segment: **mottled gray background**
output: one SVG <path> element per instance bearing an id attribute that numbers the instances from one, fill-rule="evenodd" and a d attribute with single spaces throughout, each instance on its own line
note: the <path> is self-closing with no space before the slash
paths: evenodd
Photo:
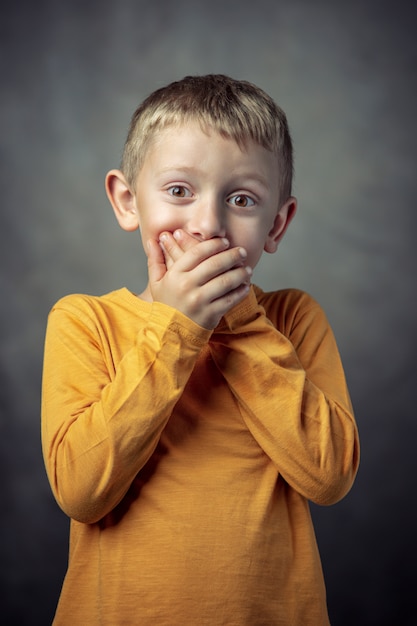
<path id="1" fill-rule="evenodd" d="M 120 231 L 104 193 L 103 180 L 107 169 L 117 165 L 129 118 L 139 101 L 157 87 L 190 73 L 220 72 L 251 80 L 267 90 L 287 111 L 296 149 L 296 191 L 300 211 L 277 255 L 264 258 L 255 278 L 265 288 L 296 286 L 311 292 L 326 309 L 339 343 L 361 432 L 362 462 L 357 481 L 347 499 L 332 508 L 312 508 L 327 581 L 330 610 L 333 626 L 403 626 L 417 623 L 414 580 L 416 557 L 416 426 L 414 403 L 416 376 L 416 170 L 416 13 L 413 2 L 303 0 L 209 1 L 186 0 L 97 2 L 85 0 L 17 1 L 2 5 L 0 20 L 1 38 L 1 217 L 0 466 L 2 470 L 0 531 L 1 623 L 9 625 L 49 625 L 66 565 L 68 522 L 53 500 L 44 474 L 39 435 L 39 407 L 43 341 L 47 312 L 57 298 L 70 292 L 102 293 L 125 285 L 136 291 L 143 288 L 147 271 L 137 235 Z"/>

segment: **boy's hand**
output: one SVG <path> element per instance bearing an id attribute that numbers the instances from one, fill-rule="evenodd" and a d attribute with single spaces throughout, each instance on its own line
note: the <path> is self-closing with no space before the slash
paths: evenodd
<path id="1" fill-rule="evenodd" d="M 166 232 L 161 233 L 159 240 L 159 244 L 163 252 L 167 269 L 170 269 L 175 261 L 179 259 L 185 251 L 196 245 L 200 240 L 187 233 L 187 232 L 181 229 L 178 229 L 172 233 Z"/>
<path id="2" fill-rule="evenodd" d="M 244 266 L 246 251 L 241 248 L 230 248 L 228 240 L 220 238 L 199 241 L 181 230 L 175 233 L 176 238 L 170 233 L 161 233 L 160 244 L 154 240 L 148 241 L 148 256 L 149 286 L 153 299 L 171 306 L 175 308 L 204 328 L 215 329 L 222 316 L 245 297 L 248 291 L 252 269 Z"/>

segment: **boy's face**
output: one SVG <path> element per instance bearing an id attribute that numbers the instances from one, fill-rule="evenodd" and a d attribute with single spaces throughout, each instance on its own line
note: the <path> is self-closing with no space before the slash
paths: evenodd
<path id="1" fill-rule="evenodd" d="M 284 211 L 284 217 L 280 205 L 276 155 L 250 140 L 243 151 L 234 140 L 224 138 L 215 131 L 203 132 L 197 122 L 179 127 L 170 127 L 160 132 L 148 150 L 142 167 L 138 175 L 134 192 L 134 200 L 145 251 L 148 239 L 158 240 L 161 232 L 181 229 L 199 241 L 216 237 L 227 237 L 231 247 L 242 246 L 247 252 L 247 264 L 254 269 L 263 251 L 274 252 L 294 211 Z"/>

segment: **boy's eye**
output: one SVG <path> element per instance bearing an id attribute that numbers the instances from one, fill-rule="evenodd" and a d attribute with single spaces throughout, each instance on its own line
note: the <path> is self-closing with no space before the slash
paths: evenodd
<path id="1" fill-rule="evenodd" d="M 253 206 L 254 206 L 255 203 L 253 199 L 243 194 L 239 194 L 229 198 L 229 202 L 233 205 L 237 207 L 246 208 Z"/>
<path id="2" fill-rule="evenodd" d="M 168 188 L 168 193 L 173 196 L 178 198 L 182 198 L 189 197 L 191 194 L 188 189 L 183 186 L 179 185 L 175 185 Z"/>

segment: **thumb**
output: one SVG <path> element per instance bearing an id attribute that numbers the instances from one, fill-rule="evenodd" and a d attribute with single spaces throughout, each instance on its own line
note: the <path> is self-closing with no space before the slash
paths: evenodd
<path id="1" fill-rule="evenodd" d="M 148 266 L 149 282 L 154 284 L 160 281 L 164 276 L 167 270 L 164 255 L 158 242 L 150 238 L 147 242 L 148 256 Z"/>

